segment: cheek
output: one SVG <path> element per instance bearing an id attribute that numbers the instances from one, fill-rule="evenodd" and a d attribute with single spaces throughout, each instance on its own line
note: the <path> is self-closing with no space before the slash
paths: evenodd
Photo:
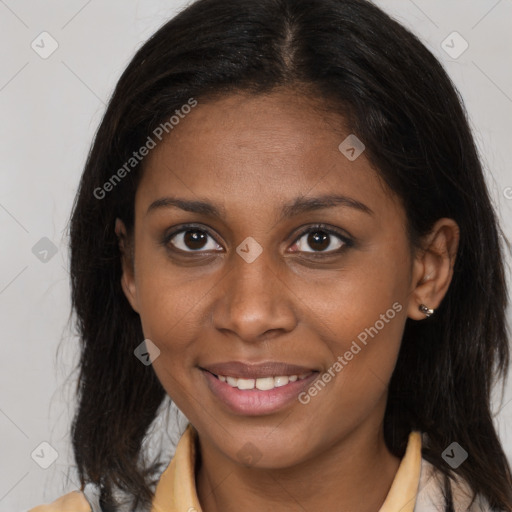
<path id="1" fill-rule="evenodd" d="M 317 284 L 308 290 L 308 317 L 312 324 L 310 328 L 323 336 L 330 351 L 332 364 L 339 363 L 336 367 L 329 366 L 336 375 L 337 400 L 358 408 L 365 400 L 374 401 L 385 391 L 397 360 L 404 328 L 407 317 L 406 308 L 409 293 L 410 263 L 406 244 L 389 246 L 386 251 L 369 251 L 343 270 L 338 275 L 321 286 Z"/>
<path id="2" fill-rule="evenodd" d="M 162 272 L 155 267 L 145 273 L 141 272 L 141 278 L 138 284 L 138 290 L 140 306 L 139 310 L 144 336 L 156 344 L 160 351 L 159 355 L 152 364 L 155 373 L 166 392 L 181 410 L 189 417 L 193 413 L 189 410 L 190 404 L 194 404 L 194 387 L 199 384 L 190 379 L 196 374 L 191 368 L 195 363 L 194 355 L 195 351 L 194 342 L 198 337 L 198 331 L 200 327 L 198 316 L 200 312 L 202 294 L 200 290 L 175 278 L 171 278 L 169 272 Z"/>
<path id="3" fill-rule="evenodd" d="M 155 342 L 165 343 L 170 337 L 175 338 L 178 343 L 187 338 L 182 336 L 175 336 L 176 332 L 189 329 L 195 316 L 195 310 L 198 306 L 207 289 L 198 282 L 190 279 L 190 272 L 185 268 L 181 269 L 172 264 L 164 248 L 157 245 L 150 235 L 141 228 L 137 233 L 136 240 L 135 271 L 135 279 L 138 307 L 144 334 L 148 338 Z"/>
<path id="4" fill-rule="evenodd" d="M 406 316 L 405 311 L 409 293 L 410 263 L 405 254 L 401 257 L 398 250 L 392 258 L 381 255 L 369 254 L 357 257 L 341 271 L 323 282 L 318 281 L 307 289 L 300 292 L 310 312 L 311 322 L 318 321 L 315 330 L 321 329 L 330 340 L 340 340 L 338 350 L 349 349 L 351 340 L 359 339 L 364 342 L 366 333 L 370 331 L 388 344 L 400 340 Z"/>
<path id="5" fill-rule="evenodd" d="M 367 295 L 359 288 L 360 295 L 355 293 L 342 297 L 336 305 L 325 305 L 320 315 L 312 317 L 312 329 L 325 335 L 333 364 L 337 361 L 341 366 L 333 369 L 338 375 L 342 375 L 343 386 L 356 389 L 369 386 L 372 382 L 379 388 L 385 386 L 389 381 L 397 359 L 406 319 L 406 310 L 401 299 L 386 292 L 379 295 L 377 290 L 372 290 L 373 294 Z M 368 394 L 368 388 L 362 396 Z"/>
<path id="6" fill-rule="evenodd" d="M 144 336 L 157 345 L 160 350 L 160 355 L 154 364 L 156 368 L 165 366 L 168 370 L 179 371 L 193 363 L 188 360 L 192 353 L 191 347 L 200 327 L 201 305 L 205 302 L 208 289 L 201 280 L 190 280 L 190 275 L 185 271 L 180 271 L 170 267 L 169 263 L 163 258 L 151 258 L 141 254 L 136 266 L 136 283 L 140 317 Z"/>
<path id="7" fill-rule="evenodd" d="M 324 381 L 325 385 L 315 382 L 300 399 L 309 409 L 309 416 L 315 423 L 323 422 L 331 425 L 334 414 L 338 427 L 349 430 L 359 424 L 372 412 L 383 407 L 388 385 L 395 366 L 399 351 L 406 318 L 405 307 L 398 301 L 390 301 L 386 293 L 381 297 L 373 296 L 371 301 L 366 300 L 364 292 L 360 297 L 354 297 L 343 306 L 323 313 L 330 316 L 329 330 L 326 334 L 326 322 L 313 326 L 317 331 L 325 333 L 328 340 L 330 359 L 320 379 Z"/>

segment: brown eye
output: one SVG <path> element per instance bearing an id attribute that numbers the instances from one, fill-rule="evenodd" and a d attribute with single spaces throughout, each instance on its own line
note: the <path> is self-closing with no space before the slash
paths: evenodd
<path id="1" fill-rule="evenodd" d="M 330 235 L 324 232 L 319 231 L 315 231 L 308 234 L 307 240 L 307 244 L 311 247 L 316 250 L 322 251 L 329 247 L 330 241 Z"/>
<path id="2" fill-rule="evenodd" d="M 187 231 L 184 233 L 183 240 L 184 244 L 189 248 L 195 250 L 202 249 L 207 241 L 207 236 L 204 232 L 198 231 Z"/>
<path id="3" fill-rule="evenodd" d="M 350 239 L 330 230 L 313 226 L 302 233 L 294 244 L 293 248 L 293 252 L 324 253 L 338 252 L 345 246 L 351 246 L 351 242 Z"/>
<path id="4" fill-rule="evenodd" d="M 184 252 L 190 252 L 209 251 L 222 249 L 206 231 L 196 228 L 188 228 L 174 233 L 173 235 L 169 237 L 168 242 L 178 249 Z"/>

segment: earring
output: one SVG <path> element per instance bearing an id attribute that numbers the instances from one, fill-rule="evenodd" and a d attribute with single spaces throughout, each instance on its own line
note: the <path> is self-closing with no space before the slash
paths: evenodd
<path id="1" fill-rule="evenodd" d="M 427 307 L 426 305 L 422 304 L 419 305 L 419 310 L 424 314 L 425 314 L 427 318 L 433 315 L 435 310 Z"/>

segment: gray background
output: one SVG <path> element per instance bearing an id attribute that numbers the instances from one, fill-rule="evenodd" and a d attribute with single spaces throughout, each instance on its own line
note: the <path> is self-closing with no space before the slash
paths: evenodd
<path id="1" fill-rule="evenodd" d="M 167 19 L 186 3 L 167 0 L 111 0 L 107 2 L 79 0 L 33 2 L 26 0 L 0 0 L 0 37 L 2 49 L 0 72 L 0 129 L 1 133 L 0 216 L 2 247 L 0 254 L 0 307 L 3 356 L 0 360 L 0 511 L 22 510 L 50 500 L 79 487 L 74 473 L 66 477 L 72 460 L 67 432 L 74 407 L 73 395 L 76 373 L 71 373 L 77 361 L 77 340 L 68 323 L 70 305 L 66 229 L 72 203 L 88 148 L 116 81 L 136 49 Z M 443 63 L 464 98 L 487 172 L 490 187 L 507 236 L 512 237 L 512 195 L 511 156 L 512 70 L 510 65 L 512 0 L 380 0 L 376 3 L 414 31 Z M 512 460 L 512 388 L 509 384 L 502 402 L 495 400 L 496 423 L 507 454 Z M 46 30 L 59 45 L 56 51 L 45 60 L 31 47 L 31 43 L 42 45 L 39 35 Z M 34 450 L 47 462 L 51 454 L 48 448 L 38 448 L 43 441 L 49 443 L 59 456 L 47 470 L 40 467 L 31 456 Z M 463 49 L 463 40 L 449 36 L 456 30 L 470 46 L 462 55 L 452 56 Z M 452 57 L 441 46 L 444 40 L 451 46 Z M 50 48 L 49 38 L 44 40 L 44 52 Z M 57 252 L 52 256 L 50 241 Z"/>

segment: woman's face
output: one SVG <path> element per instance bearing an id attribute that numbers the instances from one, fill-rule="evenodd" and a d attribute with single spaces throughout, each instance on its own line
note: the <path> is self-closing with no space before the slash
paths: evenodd
<path id="1" fill-rule="evenodd" d="M 286 467 L 305 460 L 354 434 L 381 430 L 388 383 L 395 365 L 414 286 L 413 256 L 406 232 L 406 217 L 400 202 L 380 180 L 365 156 L 339 144 L 351 133 L 342 130 L 343 120 L 335 114 L 320 114 L 305 97 L 276 92 L 266 96 L 234 95 L 196 106 L 148 156 L 135 200 L 134 273 L 126 269 L 123 277 L 125 293 L 142 320 L 144 335 L 160 349 L 153 368 L 166 391 L 203 437 L 229 459 L 265 467 Z M 212 374 L 230 377 L 227 383 Z"/>

